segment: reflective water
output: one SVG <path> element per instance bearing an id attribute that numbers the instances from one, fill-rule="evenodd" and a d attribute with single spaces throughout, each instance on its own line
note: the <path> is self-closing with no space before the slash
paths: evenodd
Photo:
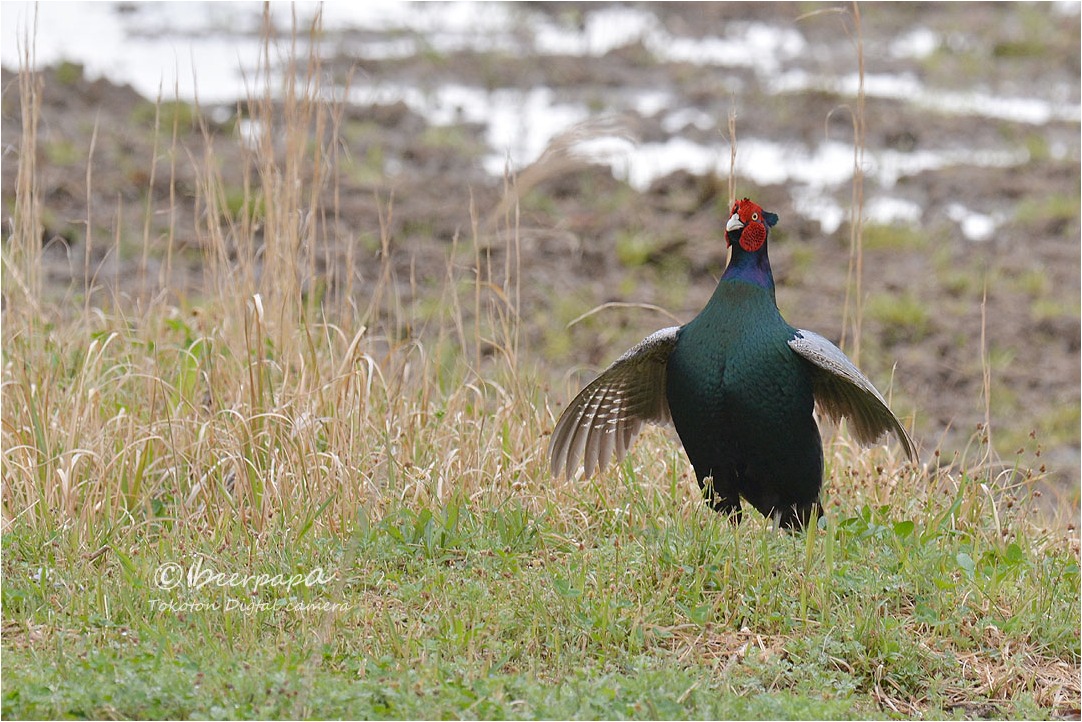
<path id="1" fill-rule="evenodd" d="M 366 1 L 324 4 L 324 54 L 342 52 L 356 58 L 407 58 L 419 53 L 471 51 L 595 57 L 638 41 L 659 61 L 749 70 L 777 95 L 815 90 L 853 96 L 858 89 L 859 75 L 825 76 L 804 69 L 815 50 L 793 24 L 731 23 L 718 35 L 691 37 L 670 32 L 647 7 L 605 7 L 584 11 L 576 22 L 556 22 L 550 15 L 516 5 L 463 2 L 416 4 Z M 14 70 L 25 56 L 28 27 L 37 17 L 35 59 L 38 66 L 68 60 L 83 64 L 88 74 L 130 84 L 147 97 L 198 98 L 205 106 L 243 98 L 259 64 L 262 3 L 5 3 L 0 4 L 0 62 Z M 489 151 L 483 166 L 494 175 L 532 163 L 559 132 L 600 113 L 583 102 L 568 101 L 547 87 L 495 88 L 449 83 L 433 88 L 357 77 L 348 100 L 361 104 L 402 102 L 436 126 L 465 121 L 484 125 Z M 634 144 L 620 140 L 596 141 L 580 149 L 582 154 L 612 167 L 614 174 L 641 190 L 673 170 L 728 173 L 729 146 L 722 136 L 707 144 L 680 134 L 686 128 L 713 129 L 716 119 L 674 94 L 658 89 L 627 89 L 623 108 L 644 117 L 658 116 L 668 139 Z M 753 129 L 740 134 L 738 170 L 759 184 L 790 184 L 796 211 L 816 217 L 826 233 L 837 229 L 845 214 L 830 193 L 851 181 L 855 165 L 852 146 L 827 139 L 810 146 L 756 136 Z M 1080 122 L 1077 87 L 1041 86 L 1029 97 L 1001 97 L 982 89 L 959 93 L 926 86 L 914 73 L 868 73 L 863 80 L 868 97 L 901 99 L 926 112 L 985 117 L 1036 127 L 1052 121 Z M 865 154 L 861 170 L 885 192 L 871 199 L 864 217 L 884 222 L 916 222 L 920 214 L 914 202 L 890 195 L 891 188 L 903 177 L 960 163 L 1001 168 L 1027 162 L 1025 147 L 913 151 L 879 150 Z M 899 33 L 886 51 L 895 58 L 924 58 L 952 39 L 918 24 Z M 993 233 L 998 220 L 957 206 L 950 213 L 968 238 L 980 241 Z M 287 34 L 295 13 L 300 28 L 309 23 L 318 4 L 270 4 L 270 19 L 279 32 Z M 1077 23 L 1078 3 L 1063 3 L 1056 11 Z M 1050 147 L 1054 156 L 1078 151 L 1061 144 Z M 298 52 L 307 52 L 301 37 Z"/>

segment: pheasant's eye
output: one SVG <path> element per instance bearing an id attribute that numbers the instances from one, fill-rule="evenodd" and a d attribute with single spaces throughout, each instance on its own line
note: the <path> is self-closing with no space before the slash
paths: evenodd
<path id="1" fill-rule="evenodd" d="M 759 215 L 757 212 L 753 212 L 752 216 L 751 217 L 752 221 L 758 221 L 759 219 Z"/>

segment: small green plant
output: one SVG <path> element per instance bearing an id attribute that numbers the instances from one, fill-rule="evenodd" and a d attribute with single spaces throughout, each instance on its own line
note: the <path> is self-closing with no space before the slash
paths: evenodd
<path id="1" fill-rule="evenodd" d="M 180 132 L 188 132 L 195 129 L 196 113 L 192 105 L 184 101 L 174 100 L 157 103 L 145 102 L 139 104 L 133 112 L 131 120 L 133 124 L 142 125 L 154 125 L 156 117 L 159 125 L 165 132 L 170 132 L 175 125 Z"/>
<path id="2" fill-rule="evenodd" d="M 897 293 L 875 293 L 868 300 L 864 308 L 867 318 L 876 322 L 881 326 L 884 343 L 889 346 L 897 343 L 918 341 L 926 336 L 931 330 L 931 318 L 927 305 L 911 293 L 895 294 Z"/>
<path id="3" fill-rule="evenodd" d="M 77 164 L 85 159 L 83 154 L 72 141 L 65 139 L 58 139 L 44 143 L 43 148 L 46 159 L 50 164 L 58 166 L 69 166 Z"/>
<path id="4" fill-rule="evenodd" d="M 892 250 L 896 251 L 911 250 L 922 250 L 927 248 L 929 244 L 929 237 L 925 230 L 906 225 L 894 224 L 866 224 L 863 231 L 863 241 L 865 250 Z"/>
<path id="5" fill-rule="evenodd" d="M 444 149 L 468 155 L 479 155 L 481 148 L 477 141 L 461 126 L 451 125 L 447 126 L 430 126 L 422 133 L 420 141 L 426 147 L 437 149 Z"/>
<path id="6" fill-rule="evenodd" d="M 1024 200 L 1016 207 L 1014 215 L 1016 222 L 1024 224 L 1038 222 L 1079 220 L 1081 207 L 1079 197 L 1056 194 L 1052 194 L 1038 198 L 1028 198 Z"/>
<path id="7" fill-rule="evenodd" d="M 224 208 L 228 215 L 227 218 L 235 222 L 243 220 L 248 223 L 259 223 L 264 219 L 266 210 L 262 193 L 253 194 L 241 187 L 225 188 Z"/>
<path id="8" fill-rule="evenodd" d="M 83 79 L 84 75 L 84 67 L 82 64 L 69 61 L 62 61 L 57 66 L 55 70 L 56 81 L 63 85 L 69 86 L 74 85 Z"/>
<path id="9" fill-rule="evenodd" d="M 1065 318 L 1077 320 L 1080 316 L 1080 307 L 1078 301 L 1053 298 L 1038 298 L 1031 303 L 1029 308 L 1031 319 L 1035 322 Z"/>
<path id="10" fill-rule="evenodd" d="M 617 258 L 624 268 L 632 269 L 640 267 L 648 263 L 657 251 L 658 245 L 656 240 L 639 231 L 628 230 L 617 233 L 615 250 Z"/>
<path id="11" fill-rule="evenodd" d="M 1014 283 L 1020 291 L 1035 299 L 1039 299 L 1045 296 L 1049 289 L 1050 283 L 1047 270 L 1042 268 L 1033 268 L 1023 271 L 1014 281 Z"/>
<path id="12" fill-rule="evenodd" d="M 1025 136 L 1024 144 L 1029 156 L 1030 162 L 1038 163 L 1048 161 L 1051 157 L 1051 152 L 1047 138 L 1042 133 L 1032 132 Z"/>

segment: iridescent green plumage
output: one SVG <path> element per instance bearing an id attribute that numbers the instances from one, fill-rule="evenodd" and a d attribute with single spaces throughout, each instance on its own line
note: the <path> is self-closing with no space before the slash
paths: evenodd
<path id="1" fill-rule="evenodd" d="M 812 413 L 816 404 L 828 417 L 851 419 L 857 439 L 868 444 L 889 430 L 901 440 L 910 459 L 916 456 L 911 439 L 873 385 L 834 345 L 819 335 L 789 326 L 778 312 L 768 256 L 768 233 L 778 218 L 746 199 L 736 203 L 725 230 L 734 254 L 710 301 L 698 316 L 684 326 L 662 329 L 627 352 L 588 386 L 567 407 L 554 428 L 550 451 L 553 474 L 572 473 L 582 464 L 587 476 L 604 467 L 610 457 L 623 458 L 643 423 L 674 424 L 711 507 L 739 519 L 741 498 L 785 527 L 803 527 L 818 504 L 823 471 L 822 441 Z"/>

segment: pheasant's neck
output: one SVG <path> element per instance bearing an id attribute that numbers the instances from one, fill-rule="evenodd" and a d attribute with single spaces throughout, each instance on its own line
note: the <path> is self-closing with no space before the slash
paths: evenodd
<path id="1" fill-rule="evenodd" d="M 762 248 L 755 252 L 744 251 L 737 243 L 732 246 L 732 257 L 721 279 L 722 282 L 736 280 L 740 280 L 751 283 L 769 291 L 772 298 L 775 294 L 775 286 L 765 243 Z"/>

